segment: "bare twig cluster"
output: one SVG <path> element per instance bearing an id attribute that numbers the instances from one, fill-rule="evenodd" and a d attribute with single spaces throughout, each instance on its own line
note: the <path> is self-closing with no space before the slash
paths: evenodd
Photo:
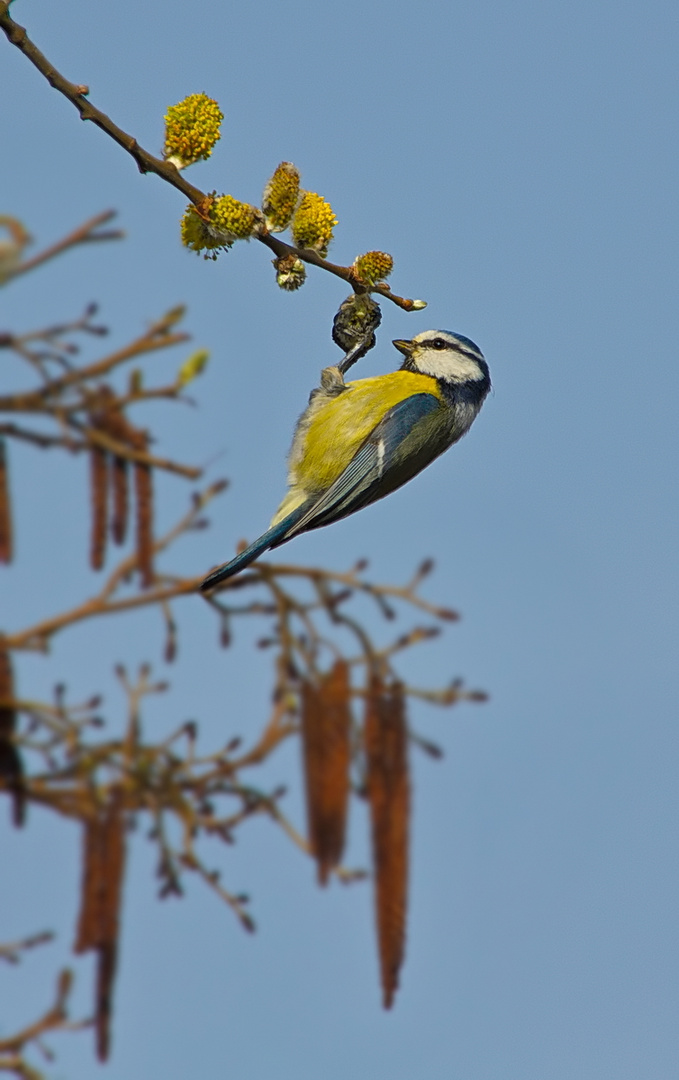
<path id="1" fill-rule="evenodd" d="M 405 586 L 379 585 L 368 579 L 364 562 L 345 572 L 262 563 L 207 600 L 217 616 L 220 643 L 229 647 L 240 618 L 260 618 L 267 624 L 258 644 L 273 653 L 274 680 L 271 713 L 257 739 L 245 749 L 236 735 L 222 749 L 202 757 L 196 753 L 197 726 L 188 722 L 161 743 L 147 743 L 142 736 L 140 705 L 145 695 L 166 689 L 143 667 L 136 682 L 119 672 L 129 702 L 127 726 L 121 737 L 95 739 L 100 723 L 98 698 L 72 707 L 59 687 L 53 705 L 22 699 L 8 668 L 10 650 L 45 648 L 55 634 L 84 620 L 155 603 L 164 613 L 167 627 L 166 658 L 175 657 L 178 629 L 169 603 L 196 592 L 201 579 L 156 575 L 150 588 L 125 593 L 140 556 L 136 551 L 115 566 L 98 595 L 40 623 L 5 634 L 0 651 L 0 671 L 5 672 L 0 707 L 7 763 L 2 784 L 13 796 L 15 822 L 22 820 L 24 804 L 32 802 L 81 821 L 83 830 L 83 871 L 77 951 L 95 950 L 98 960 L 95 1019 L 99 1057 L 107 1056 L 127 827 L 141 814 L 151 819 L 151 838 L 157 846 L 160 896 L 181 895 L 184 872 L 196 873 L 232 910 L 246 929 L 255 928 L 245 895 L 225 888 L 217 871 L 205 865 L 198 844 L 208 836 L 232 844 L 236 829 L 255 815 L 266 815 L 316 861 L 322 884 L 334 873 L 343 882 L 362 875 L 341 865 L 350 792 L 369 799 L 372 821 L 378 936 L 385 1006 L 392 1003 L 403 955 L 407 888 L 409 793 L 407 747 L 409 742 L 439 756 L 439 749 L 407 728 L 406 703 L 408 696 L 449 705 L 461 700 L 483 700 L 481 693 L 465 691 L 457 680 L 439 691 L 404 685 L 393 667 L 402 650 L 429 639 L 457 614 L 423 599 L 418 589 L 432 568 L 426 562 Z M 260 765 L 287 739 L 300 735 L 302 742 L 307 794 L 308 841 L 288 819 L 281 808 L 282 790 L 261 791 L 245 778 L 246 771 Z M 351 608 L 352 599 L 368 597 L 387 621 L 395 619 L 397 603 L 426 614 L 434 622 L 416 626 L 379 646 Z M 217 483 L 193 499 L 190 509 L 153 547 L 154 555 L 168 548 L 176 537 L 202 523 L 205 506 L 224 486 Z M 43 766 L 23 773 L 19 751 Z M 20 733 L 16 732 L 17 715 L 27 718 Z M 339 636 L 344 630 L 350 634 L 348 647 Z"/>
<path id="2" fill-rule="evenodd" d="M 81 317 L 73 321 L 20 335 L 7 332 L 0 334 L 0 346 L 27 363 L 37 384 L 11 394 L 0 395 L 0 416 L 23 418 L 0 421 L 0 562 L 10 562 L 13 551 L 8 442 L 21 441 L 43 449 L 59 447 L 72 453 L 85 451 L 90 457 L 91 522 L 90 563 L 94 570 L 103 568 L 109 536 L 117 544 L 123 544 L 127 535 L 132 491 L 136 501 L 136 529 L 137 567 L 145 588 L 153 581 L 153 468 L 196 479 L 201 469 L 156 456 L 150 451 L 150 434 L 129 419 L 129 408 L 152 399 L 180 399 L 187 381 L 180 371 L 171 381 L 159 386 L 145 387 L 138 368 L 133 370 L 123 390 L 114 389 L 110 378 L 120 367 L 156 351 L 186 342 L 189 336 L 176 328 L 184 312 L 180 307 L 171 310 L 127 346 L 85 365 L 75 366 L 72 360 L 79 350 L 77 338 L 83 335 L 101 336 L 108 331 L 94 322 L 96 305 L 89 305 Z"/>
<path id="3" fill-rule="evenodd" d="M 189 722 L 158 744 L 143 740 L 140 705 L 145 695 L 166 689 L 143 667 L 135 681 L 118 672 L 129 702 L 127 724 L 121 736 L 97 739 L 99 699 L 72 706 L 59 687 L 52 705 L 23 699 L 16 689 L 0 706 L 27 721 L 11 744 L 42 765 L 21 778 L 22 798 L 82 822 L 84 858 L 77 950 L 93 949 L 99 958 L 95 1013 L 98 1051 L 102 1059 L 107 1054 L 126 830 L 141 814 L 150 818 L 150 837 L 157 846 L 160 896 L 181 895 L 183 873 L 195 873 L 231 908 L 246 929 L 254 929 L 246 897 L 223 886 L 218 872 L 203 863 L 200 840 L 214 837 L 230 845 L 238 828 L 253 816 L 262 814 L 278 824 L 293 842 L 316 860 L 320 882 L 326 883 L 332 873 L 345 882 L 361 875 L 341 865 L 350 792 L 369 799 L 372 820 L 378 930 L 385 1005 L 392 1003 L 404 946 L 408 852 L 408 742 L 439 754 L 437 749 L 408 729 L 405 704 L 409 696 L 447 704 L 484 697 L 455 683 L 437 692 L 403 684 L 393 666 L 401 651 L 430 638 L 438 626 L 416 626 L 380 647 L 350 607 L 354 598 L 369 597 L 387 621 L 396 617 L 395 603 L 424 612 L 439 623 L 456 615 L 423 599 L 418 588 L 432 566 L 425 563 L 405 586 L 378 585 L 367 578 L 365 563 L 342 573 L 315 568 L 262 563 L 206 601 L 218 615 L 220 643 L 231 645 L 238 620 L 257 617 L 267 624 L 259 646 L 273 652 L 272 710 L 258 737 L 246 748 L 235 734 L 223 748 L 207 755 L 197 755 L 197 724 Z M 196 591 L 200 579 L 158 577 L 150 588 L 119 599 L 117 593 L 135 565 L 136 552 L 114 569 L 99 596 L 47 621 L 4 636 L 4 649 L 36 648 L 74 623 L 113 611 L 156 603 L 162 606 Z M 307 788 L 308 841 L 287 818 L 282 808 L 283 790 L 261 791 L 246 778 L 246 772 L 261 765 L 284 741 L 301 735 Z M 154 546 L 158 550 L 195 525 L 214 489 L 196 499 L 188 513 Z M 168 630 L 176 649 L 176 622 L 166 610 Z"/>

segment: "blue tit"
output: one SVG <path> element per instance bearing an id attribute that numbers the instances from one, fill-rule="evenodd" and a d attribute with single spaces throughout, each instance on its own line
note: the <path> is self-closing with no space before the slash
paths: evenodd
<path id="1" fill-rule="evenodd" d="M 488 366 L 479 348 L 465 336 L 431 329 L 411 339 L 392 342 L 405 358 L 399 371 L 346 383 L 337 367 L 324 370 L 320 388 L 312 393 L 308 407 L 298 421 L 289 457 L 288 490 L 268 530 L 235 558 L 212 571 L 200 586 L 205 591 L 242 570 L 267 550 L 281 545 L 300 533 L 333 523 L 399 488 L 466 434 L 479 412 L 491 386 Z"/>

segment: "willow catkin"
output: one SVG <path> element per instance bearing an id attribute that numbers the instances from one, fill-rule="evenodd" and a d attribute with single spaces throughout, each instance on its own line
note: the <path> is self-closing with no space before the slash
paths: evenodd
<path id="1" fill-rule="evenodd" d="M 385 1008 L 391 1008 L 404 955 L 406 922 L 408 877 L 410 796 L 407 749 L 408 743 L 404 695 L 400 684 L 385 685 L 374 673 L 368 687 L 364 732 L 367 772 L 367 788 L 370 807 L 375 885 L 375 903 L 383 1001 Z"/>
<path id="2" fill-rule="evenodd" d="M 112 462 L 111 471 L 112 506 L 111 534 L 115 544 L 122 545 L 126 539 L 129 514 L 129 479 L 128 460 L 114 455 Z"/>
<path id="3" fill-rule="evenodd" d="M 108 804 L 83 821 L 81 900 L 79 918 L 74 949 L 76 953 L 87 951 L 117 937 L 119 907 L 125 859 L 125 834 L 122 795 L 118 789 L 113 789 Z"/>
<path id="4" fill-rule="evenodd" d="M 90 451 L 90 477 L 91 523 L 90 564 L 93 570 L 98 570 L 103 567 L 105 558 L 108 520 L 109 466 L 108 453 L 101 447 L 92 444 Z M 93 421 L 92 426 L 96 428 L 100 426 L 98 422 Z"/>
<path id="5" fill-rule="evenodd" d="M 97 1053 L 100 1060 L 106 1060 L 109 1050 L 113 984 L 115 975 L 125 857 L 125 823 L 122 791 L 115 789 L 111 792 L 108 804 L 83 823 L 83 865 L 80 909 L 74 951 L 79 953 L 91 950 L 97 951 L 97 982 L 95 1008 L 95 1021 Z"/>
<path id="6" fill-rule="evenodd" d="M 103 821 L 98 813 L 96 816 L 85 820 L 82 826 L 82 863 L 80 907 L 74 951 L 80 953 L 96 948 L 99 943 L 99 917 L 103 884 Z"/>
<path id="7" fill-rule="evenodd" d="M 126 538 L 129 518 L 129 468 L 127 459 L 114 455 L 112 460 L 111 472 L 112 508 L 111 534 L 115 543 L 119 545 L 123 544 Z M 122 415 L 118 414 L 114 421 L 112 434 L 121 442 L 127 442 L 127 425 Z"/>
<path id="8" fill-rule="evenodd" d="M 301 716 L 309 843 L 312 853 L 317 861 L 319 883 L 325 885 L 332 869 L 340 863 L 344 847 L 350 776 L 350 742 L 351 722 L 349 669 L 345 661 L 339 659 L 330 671 L 315 681 L 308 681 L 303 684 Z"/>
<path id="9" fill-rule="evenodd" d="M 125 862 L 125 825 L 123 795 L 119 789 L 113 789 L 104 817 L 102 834 L 103 854 L 102 868 L 105 885 L 101 899 L 100 918 L 100 937 L 102 942 L 108 943 L 117 941 L 119 929 L 119 918 Z"/>
<path id="10" fill-rule="evenodd" d="M 135 461 L 134 472 L 136 503 L 136 539 L 138 566 L 143 588 L 149 587 L 153 582 L 153 481 L 151 467 Z M 146 451 L 148 446 L 148 437 L 143 431 L 132 431 L 131 442 L 136 449 Z"/>
<path id="11" fill-rule="evenodd" d="M 111 460 L 111 474 L 110 478 L 111 498 L 111 535 L 114 542 L 119 545 L 124 543 L 127 533 L 129 518 L 129 467 L 127 458 L 113 454 Z M 112 408 L 104 415 L 107 433 L 118 442 L 125 444 L 130 444 L 130 427 L 120 409 Z"/>
<path id="12" fill-rule="evenodd" d="M 5 440 L 0 437 L 0 562 L 7 564 L 11 563 L 13 552 L 13 537 L 9 480 L 9 468 Z"/>

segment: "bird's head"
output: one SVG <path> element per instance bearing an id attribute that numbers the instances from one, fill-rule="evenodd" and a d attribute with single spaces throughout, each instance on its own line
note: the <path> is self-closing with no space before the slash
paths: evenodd
<path id="1" fill-rule="evenodd" d="M 431 376 L 448 385 L 471 385 L 484 396 L 490 387 L 489 369 L 481 351 L 471 340 L 461 335 L 441 330 L 429 330 L 421 333 L 410 340 L 397 339 L 392 342 L 405 357 L 402 369 Z"/>

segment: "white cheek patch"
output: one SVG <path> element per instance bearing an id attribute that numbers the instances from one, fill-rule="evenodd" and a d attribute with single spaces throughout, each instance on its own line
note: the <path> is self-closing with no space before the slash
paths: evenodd
<path id="1" fill-rule="evenodd" d="M 451 349 L 438 351 L 425 350 L 415 359 L 416 368 L 423 373 L 434 377 L 456 382 L 478 381 L 484 378 L 484 373 L 478 363 L 472 358 Z"/>

